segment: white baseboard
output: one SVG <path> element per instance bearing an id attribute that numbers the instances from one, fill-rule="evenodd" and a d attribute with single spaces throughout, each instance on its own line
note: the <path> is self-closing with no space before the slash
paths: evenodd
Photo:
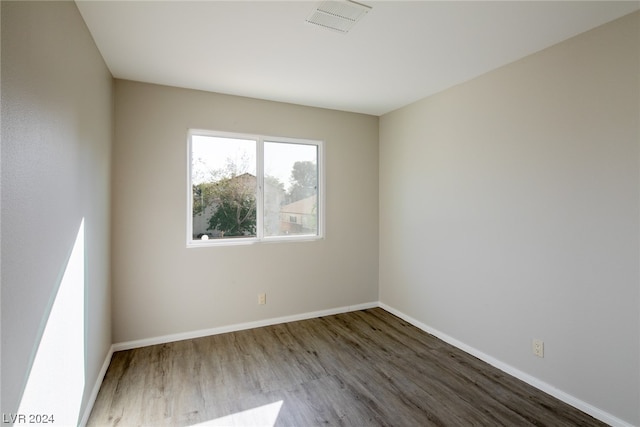
<path id="1" fill-rule="evenodd" d="M 87 423 L 95 402 L 103 381 L 105 375 L 110 364 L 114 350 L 113 344 L 109 349 L 106 356 L 95 383 L 88 400 L 82 417 L 79 423 L 79 427 L 84 427 Z"/>
<path id="2" fill-rule="evenodd" d="M 380 302 L 378 306 L 422 330 L 463 351 L 474 356 L 483 361 L 512 376 L 517 378 L 550 395 L 592 416 L 597 419 L 614 427 L 635 427 L 613 415 L 579 399 L 547 383 L 513 367 L 462 342 L 417 320 L 386 304 Z"/>
<path id="3" fill-rule="evenodd" d="M 380 307 L 424 331 L 463 351 L 476 357 L 508 374 L 513 376 L 602 421 L 614 427 L 634 427 L 634 426 L 555 387 L 509 365 L 417 320 L 380 301 L 361 304 L 268 319 L 182 333 L 168 335 L 113 344 L 108 353 L 90 397 L 80 424 L 81 427 L 86 425 L 104 377 L 114 352 L 147 346 L 249 329 L 278 324 L 367 309 L 376 307 Z"/>
<path id="4" fill-rule="evenodd" d="M 114 352 L 152 345 L 165 343 L 237 331 L 283 323 L 320 317 L 377 307 L 379 306 L 378 301 L 356 305 L 299 314 L 269 319 L 195 331 L 175 334 L 119 343 L 111 345 L 100 371 L 96 382 L 93 388 L 82 417 L 79 426 L 82 427 L 86 426 L 104 378 L 112 358 Z"/>
<path id="5" fill-rule="evenodd" d="M 377 307 L 379 306 L 378 302 L 371 302 L 351 306 L 347 306 L 318 311 L 298 314 L 250 322 L 193 331 L 124 342 L 113 344 L 113 351 L 119 351 L 172 342 L 231 332 L 296 321 L 343 313 Z"/>

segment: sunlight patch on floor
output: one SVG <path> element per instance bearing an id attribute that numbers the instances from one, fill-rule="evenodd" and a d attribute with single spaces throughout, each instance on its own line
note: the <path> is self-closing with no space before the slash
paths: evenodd
<path id="1" fill-rule="evenodd" d="M 273 403 L 254 408 L 193 425 L 189 427 L 203 426 L 236 427 L 274 427 L 281 408 L 283 401 L 279 401 Z"/>
<path id="2" fill-rule="evenodd" d="M 85 283 L 84 218 L 80 225 L 75 242 L 50 313 L 34 360 L 20 405 L 18 413 L 31 415 L 38 414 L 41 418 L 32 422 L 51 424 L 51 416 L 55 425 L 69 426 L 78 424 L 83 395 L 85 370 L 84 355 L 84 289 Z"/>

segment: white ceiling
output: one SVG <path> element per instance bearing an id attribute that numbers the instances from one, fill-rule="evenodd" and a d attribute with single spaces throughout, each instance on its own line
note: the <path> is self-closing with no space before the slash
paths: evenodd
<path id="1" fill-rule="evenodd" d="M 341 34 L 306 23 L 305 19 L 320 1 L 100 1 L 78 0 L 77 5 L 105 60 L 114 77 L 160 84 L 376 115 L 380 115 L 472 78 L 639 9 L 640 1 L 499 1 L 359 1 L 373 8 L 348 34 Z"/>

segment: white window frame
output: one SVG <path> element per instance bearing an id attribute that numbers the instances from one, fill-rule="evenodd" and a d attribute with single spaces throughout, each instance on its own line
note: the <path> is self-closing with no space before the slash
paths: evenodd
<path id="1" fill-rule="evenodd" d="M 187 140 L 187 205 L 186 238 L 188 248 L 245 245 L 267 242 L 313 241 L 323 239 L 325 235 L 325 204 L 324 155 L 324 142 L 320 140 L 270 136 L 197 129 L 189 129 Z M 192 239 L 193 221 L 192 153 L 192 139 L 193 135 L 238 139 L 250 139 L 256 141 L 256 237 L 230 238 L 221 238 L 205 240 L 196 240 Z M 318 201 L 317 234 L 270 236 L 264 236 L 264 142 L 277 142 L 290 144 L 313 145 L 317 148 L 317 169 L 318 177 L 317 188 Z"/>

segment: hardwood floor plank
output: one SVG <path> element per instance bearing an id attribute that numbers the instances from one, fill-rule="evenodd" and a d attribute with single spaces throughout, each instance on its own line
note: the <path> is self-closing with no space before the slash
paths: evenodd
<path id="1" fill-rule="evenodd" d="M 366 310 L 118 352 L 114 353 L 87 426 L 192 426 L 203 422 L 208 425 L 328 426 L 603 426 L 599 421 L 453 347 L 379 308 Z"/>

